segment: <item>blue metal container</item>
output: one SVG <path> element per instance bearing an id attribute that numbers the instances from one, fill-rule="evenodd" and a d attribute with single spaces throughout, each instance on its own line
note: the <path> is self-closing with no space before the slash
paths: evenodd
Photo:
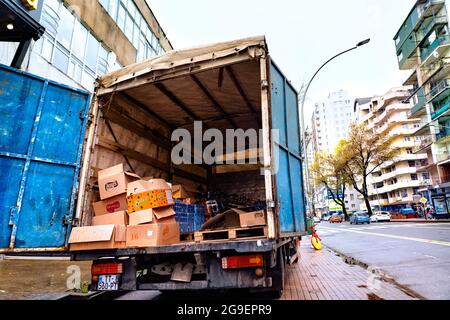
<path id="1" fill-rule="evenodd" d="M 303 191 L 303 185 L 300 136 L 300 123 L 298 103 L 298 94 L 296 91 L 277 66 L 272 61 L 270 71 L 272 86 L 271 100 L 272 104 L 271 108 L 272 116 L 272 129 L 275 130 L 273 137 L 273 146 L 275 161 L 279 160 L 278 170 L 275 177 L 276 183 L 276 194 L 278 205 L 278 211 L 280 231 L 285 234 L 306 232 L 306 224 L 305 195 Z"/>
<path id="2" fill-rule="evenodd" d="M 85 127 L 90 98 L 87 92 L 75 89 L 4 66 L 0 65 L 0 183 L 2 190 L 0 194 L 0 251 L 23 250 L 29 249 L 62 250 L 66 247 L 74 210 L 74 206 Z"/>

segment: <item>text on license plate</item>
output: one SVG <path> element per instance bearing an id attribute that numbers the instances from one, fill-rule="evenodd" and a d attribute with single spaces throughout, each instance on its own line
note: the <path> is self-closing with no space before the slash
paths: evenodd
<path id="1" fill-rule="evenodd" d="M 119 276 L 117 275 L 103 275 L 99 276 L 98 286 L 98 290 L 101 291 L 111 291 L 118 290 L 119 288 Z"/>

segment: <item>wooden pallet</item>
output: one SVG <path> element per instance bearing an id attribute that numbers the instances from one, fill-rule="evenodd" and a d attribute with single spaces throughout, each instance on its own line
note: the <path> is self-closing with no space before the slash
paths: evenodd
<path id="1" fill-rule="evenodd" d="M 242 240 L 257 239 L 267 237 L 268 233 L 268 229 L 267 226 L 254 226 L 256 227 L 238 228 L 232 228 L 226 229 L 212 230 L 198 231 L 194 233 L 194 238 L 195 242 L 212 242 L 228 240 Z"/>
<path id="2" fill-rule="evenodd" d="M 194 233 L 182 233 L 180 236 L 180 241 L 183 242 L 193 242 L 194 240 Z"/>

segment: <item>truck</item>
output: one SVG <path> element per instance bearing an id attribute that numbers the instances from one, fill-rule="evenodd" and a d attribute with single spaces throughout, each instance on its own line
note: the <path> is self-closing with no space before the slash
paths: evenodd
<path id="1" fill-rule="evenodd" d="M 4 134 L 0 138 L 1 185 L 7 185 L 7 192 L 0 195 L 1 225 L 0 252 L 12 254 L 69 254 L 73 261 L 92 261 L 92 290 L 156 290 L 160 291 L 246 289 L 280 297 L 284 288 L 286 264 L 298 261 L 300 240 L 306 233 L 305 195 L 303 186 L 300 123 L 298 103 L 298 93 L 270 56 L 265 37 L 261 36 L 173 51 L 143 62 L 128 66 L 98 78 L 92 100 L 87 93 L 72 89 L 2 66 L 1 71 L 7 75 L 0 91 L 0 110 L 9 116 L 0 125 Z M 228 193 L 261 200 L 267 223 L 263 228 L 236 229 L 231 237 L 227 230 L 214 230 L 212 238 L 188 239 L 176 244 L 143 248 L 68 251 L 68 239 L 72 226 L 90 226 L 93 215 L 92 203 L 98 199 L 97 175 L 99 171 L 123 162 L 130 171 L 142 177 L 159 178 L 210 194 Z M 192 162 L 174 163 L 172 159 L 174 147 L 179 141 L 172 136 L 174 132 L 181 129 L 194 135 L 197 123 L 203 124 L 203 130 L 213 129 L 224 134 L 230 130 L 255 130 L 259 137 L 257 146 L 248 141 L 239 150 L 239 143 L 232 151 L 236 157 L 246 160 L 258 158 L 256 162 L 247 161 L 236 163 L 215 162 L 210 165 L 198 160 L 194 142 Z M 193 267 L 189 281 L 172 281 L 171 273 L 177 265 L 189 264 Z M 99 277 L 114 279 L 111 286 L 99 285 Z M 53 86 L 65 92 L 56 98 L 49 94 Z M 59 111 L 46 117 L 48 104 Z M 10 77 L 25 78 L 17 90 L 18 82 Z M 206 146 L 204 141 L 198 147 Z"/>

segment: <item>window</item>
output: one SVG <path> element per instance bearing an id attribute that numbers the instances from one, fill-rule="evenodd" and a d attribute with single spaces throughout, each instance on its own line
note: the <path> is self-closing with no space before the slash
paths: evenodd
<path id="1" fill-rule="evenodd" d="M 46 0 L 45 3 L 41 20 L 47 27 L 46 31 L 41 39 L 37 41 L 33 50 L 57 68 L 82 85 L 88 90 L 92 90 L 95 79 L 98 75 L 102 75 L 109 71 L 109 57 L 111 53 L 99 43 L 88 29 L 86 29 L 64 5 L 61 1 L 55 0 Z M 103 0 L 101 5 L 110 6 L 118 0 Z"/>
<path id="2" fill-rule="evenodd" d="M 353 201 L 355 198 L 354 194 L 351 194 L 350 197 L 351 200 Z"/>
<path id="3" fill-rule="evenodd" d="M 406 149 L 408 155 L 409 154 L 413 154 L 413 152 L 414 154 L 413 149 L 409 148 Z"/>
<path id="4" fill-rule="evenodd" d="M 73 33 L 74 23 L 75 17 L 63 6 L 61 6 L 59 14 L 60 16 L 60 22 L 57 34 L 57 39 L 60 44 L 64 47 L 70 51 L 72 37 Z"/>
<path id="5" fill-rule="evenodd" d="M 69 59 L 68 52 L 64 51 L 58 47 L 57 46 L 53 59 L 53 64 L 60 70 L 65 73 L 67 73 L 68 69 Z"/>
<path id="6" fill-rule="evenodd" d="M 416 167 L 416 165 L 415 161 L 408 161 L 410 169 L 411 168 L 412 168 Z"/>
<path id="7" fill-rule="evenodd" d="M 413 181 L 417 181 L 418 179 L 418 178 L 417 174 L 411 174 L 411 178 Z"/>
<path id="8" fill-rule="evenodd" d="M 404 140 L 406 142 L 410 142 L 411 140 L 411 138 L 409 137 L 405 137 Z"/>
<path id="9" fill-rule="evenodd" d="M 430 177 L 429 173 L 423 173 L 422 176 L 424 180 L 429 180 L 430 178 Z"/>
<path id="10" fill-rule="evenodd" d="M 95 71 L 97 66 L 98 53 L 99 49 L 99 42 L 95 39 L 93 35 L 89 33 L 88 36 L 87 46 L 86 55 L 86 63 L 89 68 L 93 71 Z"/>
<path id="11" fill-rule="evenodd" d="M 73 53 L 78 59 L 83 60 L 84 60 L 85 49 L 86 47 L 86 43 L 88 31 L 79 21 L 76 21 L 73 39 L 74 39 L 72 49 Z"/>

